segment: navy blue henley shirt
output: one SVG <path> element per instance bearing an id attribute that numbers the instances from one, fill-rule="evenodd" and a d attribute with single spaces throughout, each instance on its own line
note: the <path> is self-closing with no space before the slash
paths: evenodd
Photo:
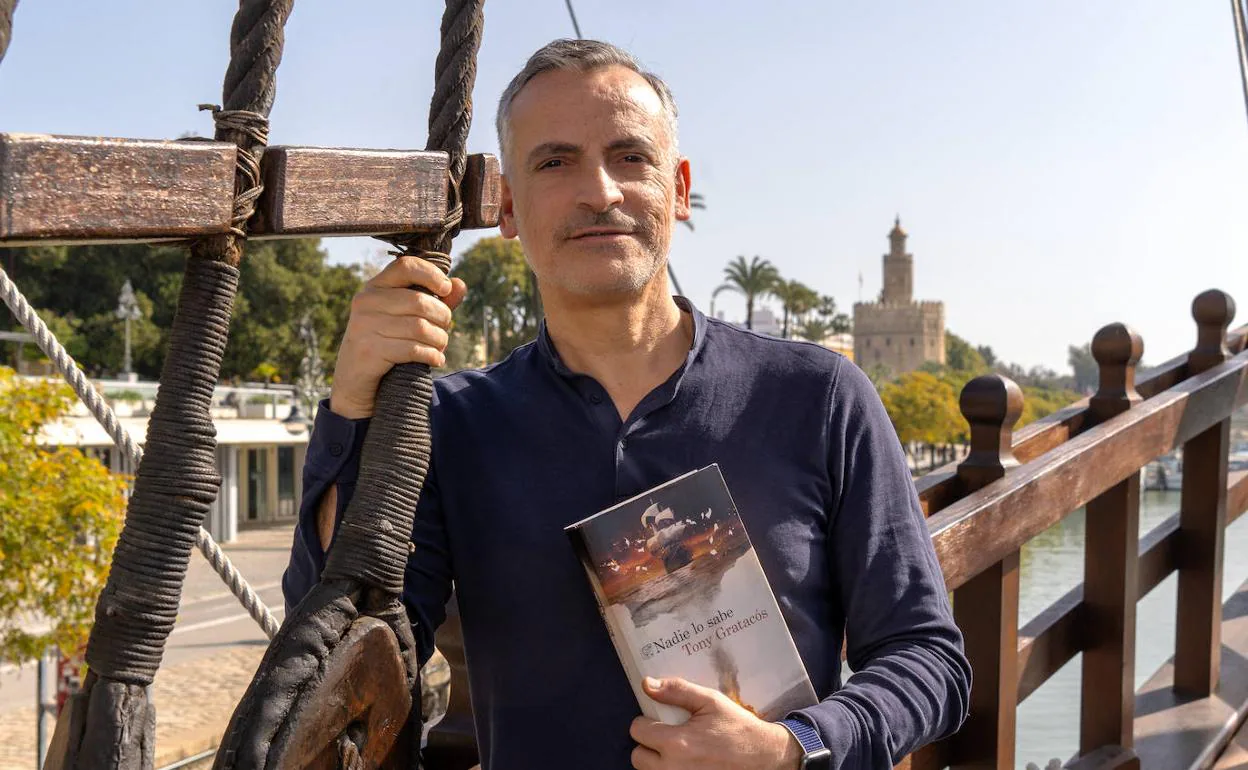
<path id="1" fill-rule="evenodd" d="M 630 768 L 629 722 L 640 712 L 563 527 L 687 471 L 718 462 L 821 702 L 798 713 L 817 728 L 839 768 L 890 768 L 904 753 L 956 730 L 967 713 L 971 673 L 899 442 L 872 384 L 852 362 L 818 345 L 768 338 L 706 317 L 678 297 L 695 322 L 694 342 L 683 366 L 645 398 L 623 422 L 601 384 L 564 366 L 546 332 L 488 369 L 457 372 L 435 381 L 432 466 L 418 506 L 403 596 L 426 660 L 454 583 L 461 618 L 477 737 L 485 768 Z M 312 431 L 304 474 L 304 491 L 291 559 L 282 584 L 288 607 L 298 603 L 316 583 L 325 562 L 315 522 L 319 500 L 330 484 L 337 484 L 339 516 L 352 494 L 367 420 L 348 420 L 322 407 Z M 852 676 L 842 684 L 840 656 L 844 635 Z"/>

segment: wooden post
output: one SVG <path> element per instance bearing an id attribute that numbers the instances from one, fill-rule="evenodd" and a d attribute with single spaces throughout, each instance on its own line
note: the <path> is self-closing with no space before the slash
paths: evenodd
<path id="1" fill-rule="evenodd" d="M 1088 755 L 1110 745 L 1129 750 L 1133 744 L 1136 606 L 1138 575 L 1140 474 L 1138 470 L 1087 504 L 1084 592 L 1084 631 L 1087 642 L 1082 661 L 1080 755 Z M 1142 400 L 1135 388 L 1136 367 L 1144 352 L 1141 336 L 1125 325 L 1117 322 L 1099 330 L 1092 343 L 1092 353 L 1100 368 L 1100 387 L 1089 403 L 1092 423 L 1102 423 L 1124 412 Z"/>
<path id="2" fill-rule="evenodd" d="M 955 739 L 954 768 L 990 768 L 1012 770 L 1015 766 L 1019 577 L 1019 555 L 1016 550 L 954 591 L 953 605 L 955 620 L 964 633 L 966 652 L 975 676 L 969 718 Z M 1012 453 L 1012 433 L 1023 407 L 1023 393 L 1011 379 L 995 374 L 975 378 L 962 389 L 959 407 L 971 426 L 971 452 L 958 468 L 958 475 L 967 495 L 1003 477 L 1008 469 L 1018 464 Z"/>
<path id="3" fill-rule="evenodd" d="M 1222 580 L 1230 417 L 1185 443 L 1183 447 L 1183 480 L 1180 511 L 1180 543 L 1181 553 L 1178 583 L 1175 670 L 1175 690 L 1191 697 L 1205 697 L 1213 693 L 1220 675 L 1220 638 L 1222 611 Z M 1214 289 L 1198 295 L 1193 302 L 1192 313 L 1198 327 L 1198 341 L 1188 360 L 1188 375 L 1195 376 L 1224 362 L 1230 355 L 1224 343 L 1226 331 L 1235 314 L 1235 303 L 1228 294 Z"/>

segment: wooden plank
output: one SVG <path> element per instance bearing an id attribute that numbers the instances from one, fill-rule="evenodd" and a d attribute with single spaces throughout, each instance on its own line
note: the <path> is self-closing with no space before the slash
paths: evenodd
<path id="1" fill-rule="evenodd" d="M 195 235 L 220 234 L 229 230 L 234 183 L 236 147 L 228 143 L 199 141 L 159 141 L 0 133 L 0 246 L 66 242 L 112 242 L 171 239 Z"/>
<path id="2" fill-rule="evenodd" d="M 1192 698 L 1174 691 L 1174 659 L 1167 662 L 1137 691 L 1134 729 L 1135 749 L 1143 768 L 1173 770 L 1205 770 L 1213 766 L 1216 759 L 1248 714 L 1248 582 L 1244 582 L 1222 608 L 1220 634 L 1224 653 L 1219 679 L 1212 695 L 1202 698 Z"/>
<path id="3" fill-rule="evenodd" d="M 948 587 L 953 590 L 1115 484 L 1137 472 L 1148 461 L 1172 450 L 1225 418 L 1238 406 L 1248 402 L 1248 354 L 1242 353 L 1230 361 L 1150 399 L 1113 420 L 1088 431 L 928 519 L 928 524 Z"/>
<path id="4" fill-rule="evenodd" d="M 1020 629 L 1017 699 L 1020 704 L 1085 647 L 1084 632 L 1086 627 L 1081 618 L 1083 592 L 1081 584 L 1056 601 Z"/>
<path id="5" fill-rule="evenodd" d="M 248 231 L 255 237 L 287 237 L 321 235 L 372 235 L 422 232 L 441 226 L 447 207 L 447 154 L 440 152 L 392 150 L 366 150 L 312 147 L 276 146 L 266 149 L 261 165 L 265 188 Z"/>
<path id="6" fill-rule="evenodd" d="M 1219 638 L 1221 606 L 1230 420 L 1226 419 L 1184 444 L 1184 461 L 1180 516 L 1181 550 L 1177 595 L 1176 656 L 1175 685 L 1189 695 L 1200 697 L 1209 695 L 1217 683 L 1221 643 Z"/>
<path id="7" fill-rule="evenodd" d="M 1135 640 L 1138 581 L 1140 484 L 1137 473 L 1088 502 L 1082 617 L 1084 621 L 1085 644 L 1082 666 L 1080 752 L 1087 755 L 1103 746 L 1119 745 L 1130 749 L 1132 741 L 1135 676 Z"/>
<path id="8" fill-rule="evenodd" d="M 963 632 L 966 657 L 975 673 L 976 685 L 971 691 L 969 714 L 960 731 L 951 740 L 951 766 L 958 769 L 1014 767 L 1017 706 L 1018 607 L 1019 603 L 1019 553 L 1016 549 L 953 591 L 954 620 Z M 1019 465 L 1011 450 L 1013 429 L 1023 410 L 1024 395 L 1016 383 L 1000 374 L 975 377 L 961 390 L 959 406 L 970 427 L 970 452 L 957 468 L 959 483 L 962 489 L 978 490 L 1003 478 Z"/>
<path id="9" fill-rule="evenodd" d="M 491 154 L 475 154 L 468 156 L 465 174 L 461 187 L 461 194 L 463 201 L 463 218 L 461 224 L 462 229 L 479 229 L 497 227 L 501 209 L 501 182 L 499 159 Z"/>
<path id="10" fill-rule="evenodd" d="M 1028 425 L 1016 433 L 1013 442 L 1013 454 L 1021 463 L 1028 463 L 1081 433 L 1087 425 L 1088 398 L 1083 400 Z M 958 484 L 956 474 L 957 463 L 949 463 L 915 480 L 923 513 L 929 517 L 968 495 Z M 1187 378 L 1187 354 L 1183 354 L 1149 370 L 1149 374 L 1137 383 L 1136 390 L 1143 397 L 1147 399 L 1172 387 Z M 1228 333 L 1225 344 L 1234 354 L 1242 351 L 1248 342 L 1248 324 Z"/>
<path id="11" fill-rule="evenodd" d="M 963 632 L 965 652 L 975 674 L 976 685 L 971 692 L 969 716 L 959 733 L 953 736 L 953 768 L 1013 768 L 1015 763 L 1019 577 L 1019 557 L 1016 551 L 959 587 L 954 593 L 953 606 L 956 623 Z"/>
<path id="12" fill-rule="evenodd" d="M 1080 754 L 1086 757 L 1106 746 L 1132 747 L 1132 737 L 1135 676 L 1135 639 L 1139 560 L 1140 474 L 1139 470 L 1088 502 L 1086 509 L 1086 536 L 1083 589 L 1084 653 L 1082 660 Z M 1090 415 L 1096 424 L 1103 424 L 1139 405 L 1141 398 L 1135 388 L 1135 370 L 1143 351 L 1143 340 L 1134 330 L 1119 322 L 1099 329 L 1092 342 L 1091 351 L 1099 367 L 1099 389 L 1089 402 Z"/>
<path id="13" fill-rule="evenodd" d="M 1175 666 L 1175 685 L 1178 690 L 1194 697 L 1207 697 L 1216 685 L 1219 675 L 1224 537 L 1231 415 L 1227 414 L 1223 420 L 1189 439 L 1183 447 L 1184 464 L 1180 514 L 1180 568 L 1178 573 Z M 1235 313 L 1235 305 L 1229 295 L 1218 290 L 1208 290 L 1197 296 L 1192 304 L 1192 313 L 1197 326 L 1197 343 L 1189 355 L 1189 371 L 1201 373 L 1223 364 L 1231 354 L 1225 344 L 1226 330 Z"/>

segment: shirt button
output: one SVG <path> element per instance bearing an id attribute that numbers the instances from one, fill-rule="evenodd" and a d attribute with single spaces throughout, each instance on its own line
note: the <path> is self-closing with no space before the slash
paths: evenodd
<path id="1" fill-rule="evenodd" d="M 340 456 L 343 453 L 344 449 L 343 445 L 340 443 L 331 443 L 328 448 L 331 456 L 336 457 Z"/>
<path id="2" fill-rule="evenodd" d="M 602 403 L 602 398 L 598 393 L 594 393 L 589 396 L 590 402 L 595 405 L 598 405 Z"/>

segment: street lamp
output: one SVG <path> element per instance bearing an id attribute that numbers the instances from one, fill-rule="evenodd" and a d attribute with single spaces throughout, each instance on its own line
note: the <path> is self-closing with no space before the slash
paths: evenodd
<path id="1" fill-rule="evenodd" d="M 298 375 L 294 381 L 295 391 L 295 401 L 289 415 L 281 421 L 283 425 L 292 435 L 298 435 L 308 430 L 314 422 L 311 416 L 324 388 L 324 368 L 319 352 L 319 341 L 309 315 L 305 313 L 300 322 L 298 335 L 304 344 L 304 354 L 300 363 Z M 306 406 L 308 413 L 304 414 L 300 406 Z"/>
<path id="2" fill-rule="evenodd" d="M 131 322 L 139 320 L 142 315 L 130 280 L 126 279 L 119 297 L 119 303 L 116 312 L 117 317 L 124 321 L 124 345 L 123 372 L 128 380 L 133 381 L 135 378 L 132 372 L 131 351 Z"/>

